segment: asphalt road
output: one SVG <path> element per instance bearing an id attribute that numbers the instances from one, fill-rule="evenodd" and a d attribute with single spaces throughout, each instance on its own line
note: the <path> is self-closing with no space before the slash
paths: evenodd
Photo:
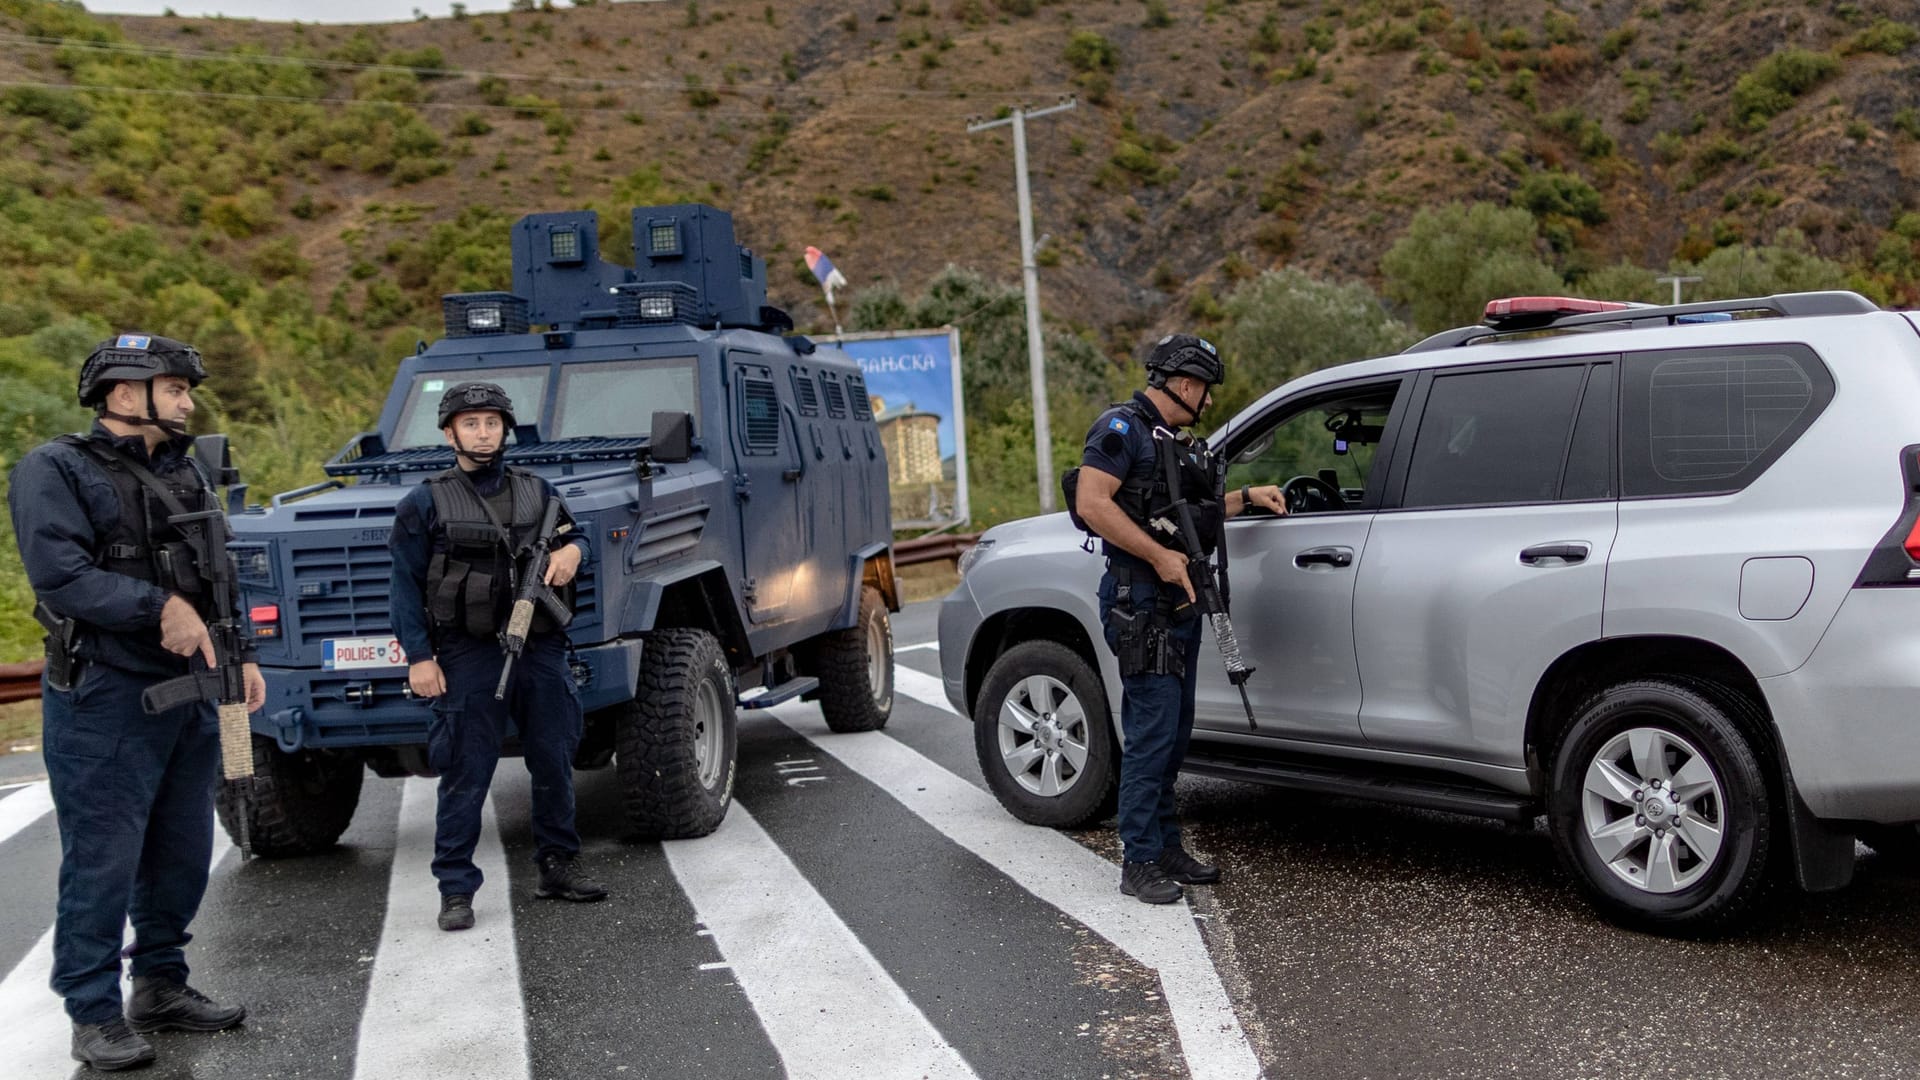
<path id="1" fill-rule="evenodd" d="M 809 707 L 743 714 L 737 808 L 713 840 L 661 846 L 624 840 L 612 773 L 581 774 L 580 817 L 589 863 L 615 896 L 590 908 L 531 901 L 525 774 L 507 761 L 493 791 L 505 880 L 482 891 L 479 917 L 506 959 L 438 953 L 445 941 L 397 912 L 432 889 L 411 866 L 422 839 L 406 808 L 423 790 L 373 778 L 343 847 L 314 859 L 219 863 L 192 949 L 198 981 L 255 1006 L 245 1032 L 215 1038 L 163 1035 L 157 1077 L 364 1077 L 439 1026 L 525 1032 L 505 1071 L 481 1071 L 457 1057 L 414 1075 L 542 1077 L 801 1076 L 1157 1077 L 1243 1075 L 1232 1049 L 1241 1032 L 1268 1077 L 1915 1077 L 1920 1065 L 1920 878 L 1862 850 L 1855 885 L 1829 896 L 1775 895 L 1745 934 L 1713 942 L 1674 941 L 1613 929 L 1580 903 L 1543 832 L 1192 777 L 1179 785 L 1192 848 L 1222 863 L 1227 878 L 1175 912 L 1115 901 L 1110 825 L 1069 838 L 1012 824 L 983 793 L 967 723 L 926 697 L 923 678 L 881 736 L 829 736 Z M 44 815 L 0 843 L 0 1075 L 68 1075 L 22 1068 L 60 1020 L 31 964 L 50 917 L 58 833 Z M 932 603 L 895 618 L 900 667 L 936 675 Z M 1233 1009 L 1195 1024 L 1194 1003 L 1216 977 Z M 382 989 L 426 974 L 397 1015 L 381 1014 Z M 1205 946 L 1199 972 L 1175 949 L 1196 925 Z M 0 784 L 33 776 L 33 761 L 16 755 Z M 837 1068 L 859 1039 L 873 1040 L 860 1068 Z M 756 941 L 753 929 L 785 918 L 784 938 Z M 463 979 L 461 964 L 491 964 L 491 976 Z M 0 791 L 0 826 L 10 802 L 33 789 Z"/>

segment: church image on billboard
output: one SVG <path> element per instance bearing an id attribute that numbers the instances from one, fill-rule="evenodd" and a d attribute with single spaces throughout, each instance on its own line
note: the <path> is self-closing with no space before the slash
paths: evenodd
<path id="1" fill-rule="evenodd" d="M 898 528 L 934 528 L 968 521 L 964 420 L 960 383 L 958 330 L 949 329 L 849 334 L 830 342 L 860 363 L 887 464 L 894 526 Z"/>

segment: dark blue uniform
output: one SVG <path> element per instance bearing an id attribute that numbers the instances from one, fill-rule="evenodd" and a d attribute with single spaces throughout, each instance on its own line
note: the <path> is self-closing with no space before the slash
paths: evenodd
<path id="1" fill-rule="evenodd" d="M 1191 737 L 1195 714 L 1195 682 L 1201 636 L 1200 621 L 1188 605 L 1184 618 L 1168 619 L 1169 648 L 1183 657 L 1185 674 L 1124 674 L 1121 719 L 1124 738 L 1118 799 L 1118 827 L 1127 862 L 1154 862 L 1166 849 L 1180 846 L 1181 837 L 1174 804 L 1174 785 Z M 1081 464 L 1121 479 L 1124 489 L 1115 498 L 1126 509 L 1126 493 L 1151 487 L 1158 462 L 1152 427 L 1165 422 L 1145 392 L 1136 392 L 1131 403 L 1105 411 L 1090 428 Z M 1108 566 L 1099 586 L 1100 611 L 1108 645 L 1119 653 L 1115 610 L 1142 618 L 1165 617 L 1188 601 L 1183 589 L 1161 582 L 1150 564 L 1103 540 Z"/>
<path id="2" fill-rule="evenodd" d="M 80 623 L 75 649 L 83 665 L 70 691 L 43 684 L 44 755 L 63 846 L 51 987 L 65 998 L 68 1015 L 78 1023 L 95 1024 L 119 1017 L 123 925 L 132 921 L 131 973 L 185 983 L 188 971 L 183 949 L 207 883 L 220 755 L 215 707 L 200 702 L 150 717 L 140 707 L 142 689 L 188 672 L 190 661 L 161 648 L 159 625 L 169 593 L 156 584 L 100 567 L 105 540 L 121 524 L 122 504 L 102 467 L 73 446 L 54 441 L 34 449 L 13 469 L 9 499 L 12 520 L 29 583 L 47 607 Z M 150 457 L 141 437 L 116 437 L 97 422 L 87 438 L 114 447 L 162 479 L 201 486 L 184 436 L 162 443 Z"/>
<path id="3" fill-rule="evenodd" d="M 410 663 L 435 658 L 446 676 L 447 692 L 432 703 L 434 717 L 429 732 L 429 762 L 439 775 L 434 872 L 443 896 L 475 894 L 483 877 L 471 859 L 480 833 L 482 808 L 497 765 L 503 739 L 517 731 L 531 780 L 535 862 L 555 853 L 570 859 L 579 852 L 571 765 L 584 725 L 576 687 L 567 664 L 567 644 L 564 632 L 533 633 L 515 665 L 505 701 L 493 696 L 505 658 L 498 639 L 430 625 L 425 589 L 433 556 L 450 548 L 428 485 L 421 483 L 398 503 L 390 545 L 395 567 L 390 593 L 393 627 Z M 507 479 L 500 461 L 468 474 L 481 497 L 495 496 Z M 586 536 L 571 531 L 566 538 L 580 546 L 583 566 L 590 554 Z M 538 481 L 546 498 L 559 498 L 550 483 Z"/>

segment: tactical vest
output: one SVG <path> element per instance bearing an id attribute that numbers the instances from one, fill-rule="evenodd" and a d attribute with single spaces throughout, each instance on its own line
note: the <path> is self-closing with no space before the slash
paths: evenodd
<path id="1" fill-rule="evenodd" d="M 133 472 L 120 452 L 81 435 L 60 435 L 56 441 L 75 448 L 98 467 L 113 487 L 120 507 L 118 520 L 93 554 L 99 568 L 141 580 L 182 596 L 205 618 L 212 616 L 213 598 L 190 545 L 178 529 L 166 523 L 171 513 Z M 217 509 L 210 482 L 193 458 L 186 458 L 186 467 L 172 470 L 165 476 L 156 476 L 183 509 L 190 511 Z M 225 550 L 224 518 L 212 518 L 204 525 L 221 530 L 216 547 Z"/>
<path id="2" fill-rule="evenodd" d="M 1163 546 L 1191 555 L 1210 556 L 1219 544 L 1224 524 L 1224 471 L 1202 440 L 1179 441 L 1155 436 L 1155 462 L 1148 479 L 1129 474 L 1114 495 L 1114 503 L 1132 521 Z M 1187 552 L 1177 516 L 1170 509 L 1176 498 L 1168 482 L 1166 454 L 1174 453 L 1181 491 L 1189 503 L 1202 551 Z M 1161 427 L 1136 399 L 1128 399 L 1109 408 L 1122 410 L 1135 422 L 1151 432 Z M 1125 555 L 1124 551 L 1103 540 L 1105 555 Z M 1073 507 L 1077 491 L 1077 476 L 1068 491 L 1068 507 Z M 1075 512 L 1073 516 L 1076 526 L 1086 528 Z"/>
<path id="3" fill-rule="evenodd" d="M 536 538 L 544 503 L 545 487 L 537 476 L 518 469 L 505 469 L 505 482 L 510 495 L 509 514 L 499 515 L 499 526 L 470 480 L 456 467 L 427 480 L 439 526 L 446 538 L 447 549 L 432 555 L 427 573 L 427 606 L 432 629 L 437 633 L 455 632 L 490 639 L 501 631 L 513 597 L 518 560 Z M 532 629 L 537 634 L 558 628 L 545 611 L 537 607 Z M 571 585 L 559 591 L 561 600 L 571 609 L 574 597 Z"/>

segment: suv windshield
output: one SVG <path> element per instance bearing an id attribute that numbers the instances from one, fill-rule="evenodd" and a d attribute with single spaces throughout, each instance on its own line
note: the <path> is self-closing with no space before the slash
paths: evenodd
<path id="1" fill-rule="evenodd" d="M 564 365 L 561 370 L 553 432 L 545 436 L 552 440 L 599 436 L 635 436 L 648 434 L 654 411 L 683 411 L 695 418 L 694 430 L 700 432 L 697 373 L 693 357 Z"/>
<path id="2" fill-rule="evenodd" d="M 542 366 L 466 372 L 441 372 L 423 373 L 415 376 L 394 437 L 389 444 L 391 449 L 444 445 L 444 439 L 437 425 L 437 414 L 441 397 L 449 387 L 468 381 L 484 381 L 499 385 L 516 407 L 515 420 L 520 423 L 537 423 L 544 402 L 548 367 Z"/>

